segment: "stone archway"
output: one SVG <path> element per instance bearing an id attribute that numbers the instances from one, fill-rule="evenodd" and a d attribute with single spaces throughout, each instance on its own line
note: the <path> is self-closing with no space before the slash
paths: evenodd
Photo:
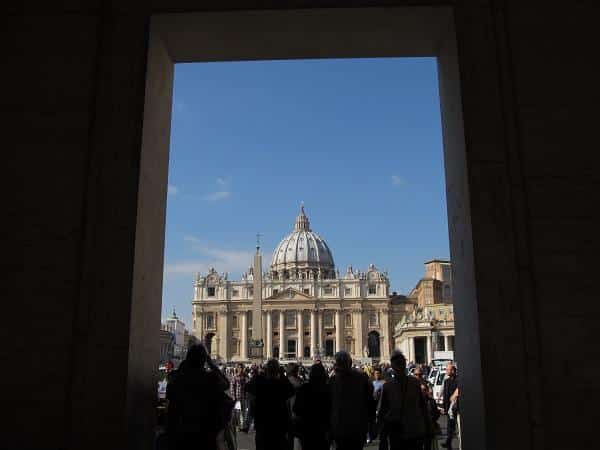
<path id="1" fill-rule="evenodd" d="M 381 357 L 380 335 L 377 331 L 373 331 L 369 332 L 368 337 L 367 345 L 368 353 L 368 357 L 373 358 L 377 358 Z"/>

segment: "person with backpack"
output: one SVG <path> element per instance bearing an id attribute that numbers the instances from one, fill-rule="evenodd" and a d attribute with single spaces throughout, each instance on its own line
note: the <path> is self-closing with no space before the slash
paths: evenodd
<path id="1" fill-rule="evenodd" d="M 421 390 L 421 383 L 415 378 L 406 374 L 406 359 L 400 351 L 393 351 L 390 360 L 395 375 L 392 380 L 383 385 L 378 419 L 381 421 L 380 430 L 385 430 L 388 436 L 391 450 L 419 450 L 426 432 L 427 409 Z"/>

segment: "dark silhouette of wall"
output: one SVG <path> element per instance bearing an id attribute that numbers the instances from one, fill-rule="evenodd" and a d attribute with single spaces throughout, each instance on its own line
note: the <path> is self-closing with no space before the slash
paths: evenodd
<path id="1" fill-rule="evenodd" d="M 17 306 L 18 320 L 4 319 L 5 359 L 17 363 L 5 371 L 4 407 L 6 415 L 0 447 L 54 449 L 151 447 L 146 421 L 131 421 L 136 376 L 131 344 L 158 329 L 158 323 L 143 323 L 131 313 L 144 305 L 131 305 L 136 229 L 149 26 L 151 13 L 209 10 L 349 6 L 343 1 L 132 1 L 113 2 L 28 2 L 26 8 L 9 10 L 4 71 L 8 79 L 4 101 L 15 119 L 21 150 L 10 169 L 22 177 L 16 189 L 21 201 L 6 216 L 15 223 L 24 264 L 9 264 L 4 274 L 9 281 L 5 302 Z M 487 244 L 474 247 L 475 277 L 479 297 L 496 300 L 477 306 L 484 383 L 486 444 L 488 448 L 561 449 L 593 447 L 596 442 L 595 419 L 600 396 L 597 386 L 600 352 L 596 337 L 598 305 L 596 258 L 599 248 L 597 125 L 600 75 L 596 68 L 598 9 L 592 1 L 526 4 L 521 1 L 351 1 L 352 6 L 385 5 L 454 5 L 471 204 L 474 242 Z M 478 191 L 479 182 L 498 180 L 498 191 Z M 494 261 L 504 270 L 500 274 L 482 261 Z M 469 336 L 457 337 L 457 347 L 468 345 Z M 148 280 L 154 290 L 161 280 Z M 140 405 L 141 416 L 149 405 Z"/>

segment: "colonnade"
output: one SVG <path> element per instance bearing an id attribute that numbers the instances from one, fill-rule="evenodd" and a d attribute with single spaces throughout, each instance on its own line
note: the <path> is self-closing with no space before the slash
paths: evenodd
<path id="1" fill-rule="evenodd" d="M 295 359 L 324 357 L 326 341 L 333 340 L 333 353 L 343 349 L 351 352 L 357 357 L 364 356 L 363 350 L 367 340 L 362 309 L 308 308 L 273 309 L 263 310 L 263 328 L 264 356 L 268 358 L 274 357 Z M 215 311 L 196 311 L 194 321 L 194 334 L 202 340 L 209 333 L 216 333 L 211 353 L 229 359 L 249 360 L 248 340 L 252 326 L 248 318 L 251 310 L 234 312 L 222 309 Z M 390 329 L 387 309 L 380 312 L 380 326 L 377 331 L 381 334 L 381 355 L 384 359 L 389 356 L 389 347 L 384 340 L 390 336 Z M 216 326 L 212 328 L 205 328 L 205 314 L 215 314 L 213 322 Z M 295 323 L 286 327 L 286 313 L 295 312 Z M 325 324 L 325 312 L 333 312 L 333 323 Z M 353 350 L 346 348 L 346 335 L 352 335 Z M 288 340 L 295 341 L 295 351 L 293 355 L 288 352 Z M 232 313 L 238 316 L 237 328 L 232 327 Z M 351 322 L 349 326 L 344 317 L 347 312 L 351 314 Z M 233 347 L 234 339 L 239 340 L 239 347 Z M 305 346 L 310 348 L 309 355 L 305 356 Z M 278 322 L 277 329 L 273 329 L 274 321 Z M 332 337 L 327 337 L 330 332 L 334 333 Z M 278 355 L 273 351 L 278 347 Z"/>

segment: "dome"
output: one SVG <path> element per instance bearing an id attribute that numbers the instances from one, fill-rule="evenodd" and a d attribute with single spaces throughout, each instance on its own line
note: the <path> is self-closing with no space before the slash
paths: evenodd
<path id="1" fill-rule="evenodd" d="M 334 271 L 334 262 L 332 254 L 326 242 L 317 234 L 310 229 L 310 224 L 302 205 L 301 210 L 295 221 L 294 231 L 283 239 L 276 248 L 273 254 L 271 270 L 277 272 L 293 269 L 309 269 L 314 272 L 320 271 L 327 273 Z"/>

